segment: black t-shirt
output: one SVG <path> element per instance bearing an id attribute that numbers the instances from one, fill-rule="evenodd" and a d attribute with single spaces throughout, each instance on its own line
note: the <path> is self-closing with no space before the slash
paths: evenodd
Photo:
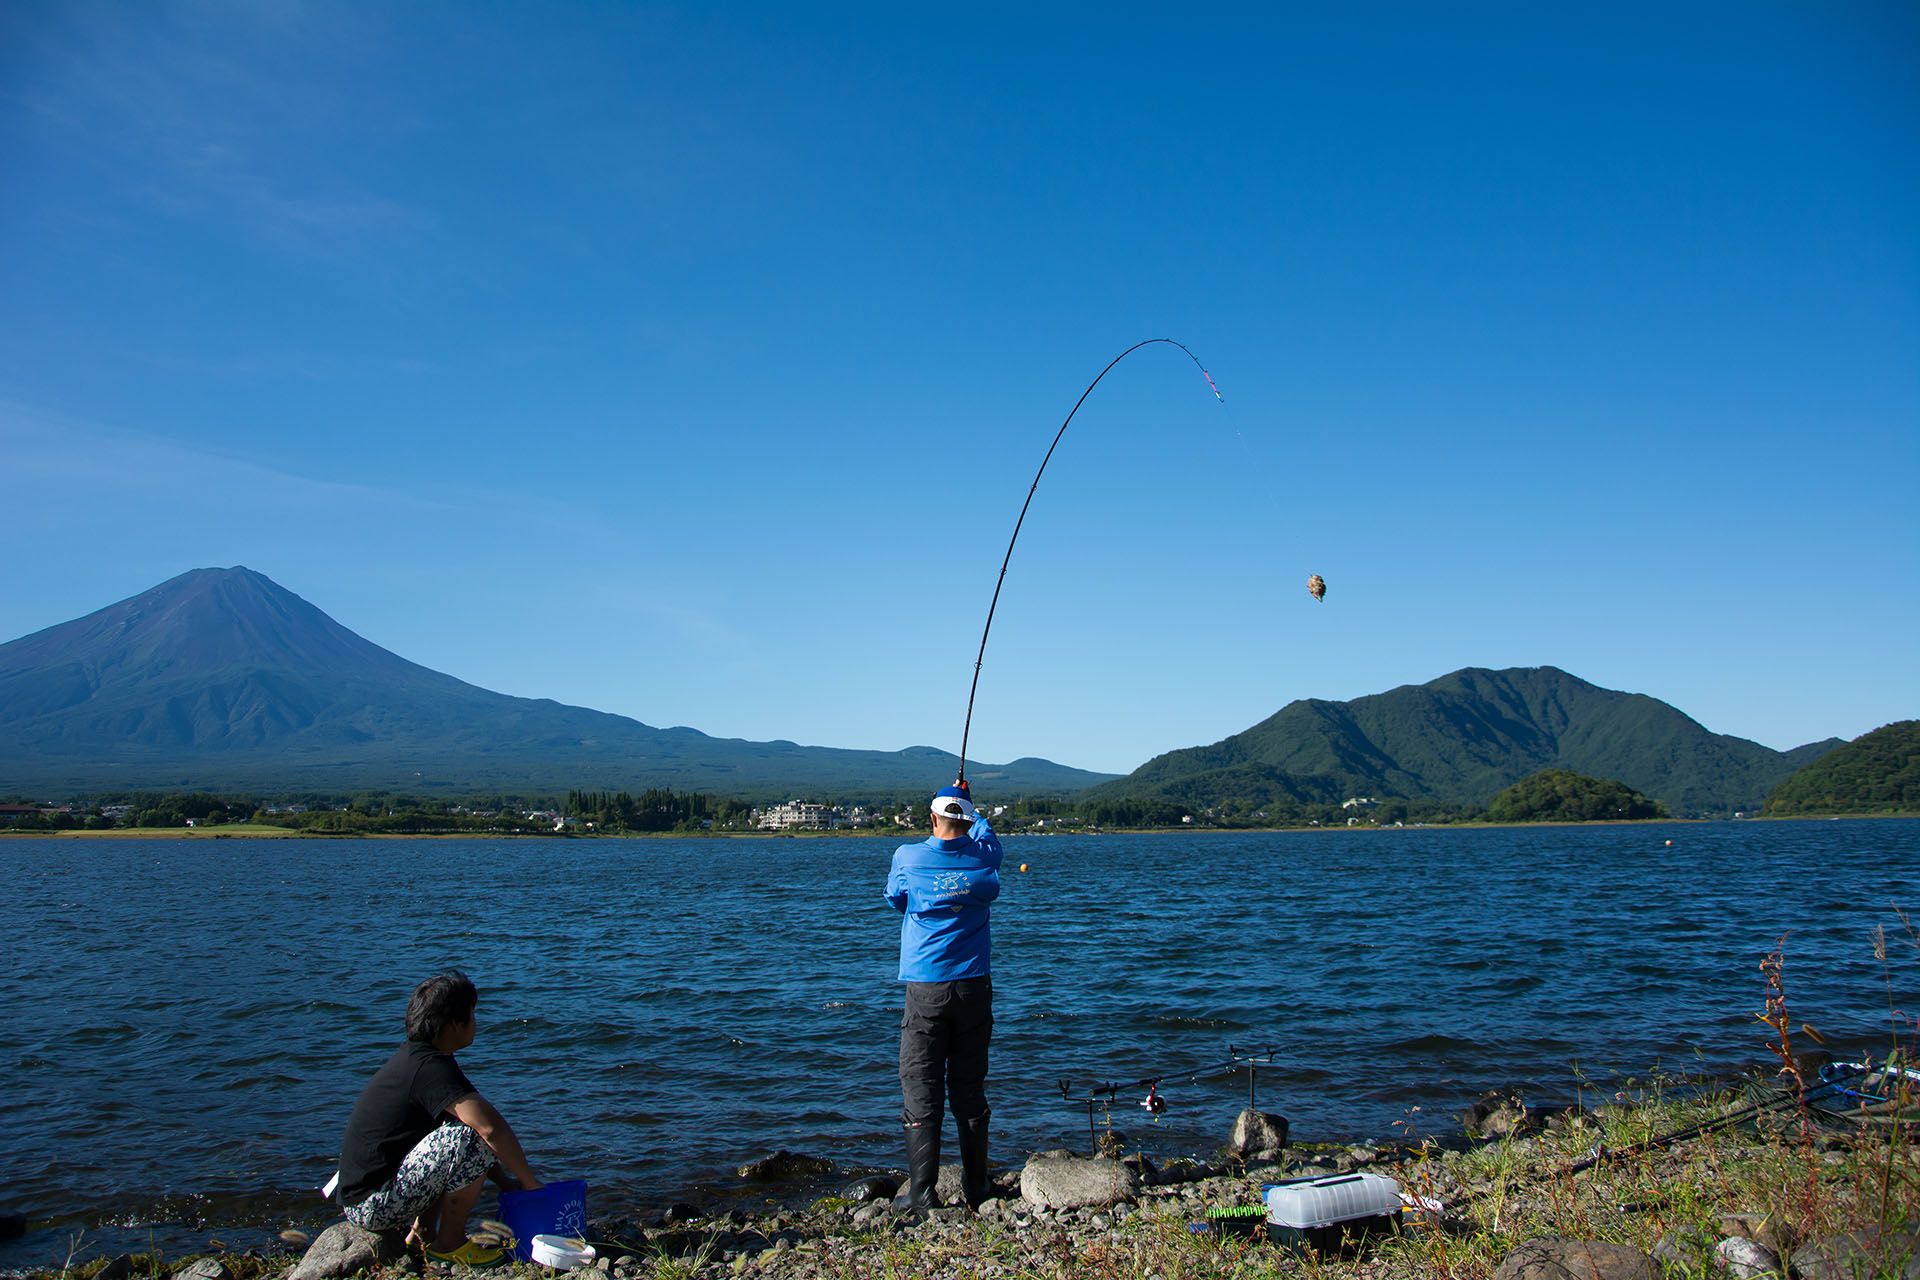
<path id="1" fill-rule="evenodd" d="M 476 1092 L 452 1056 L 438 1051 L 430 1044 L 408 1040 L 377 1071 L 362 1092 L 348 1121 L 340 1155 L 338 1197 L 343 1206 L 358 1204 L 388 1183 L 414 1145 L 445 1120 L 442 1114 L 461 1099 Z"/>

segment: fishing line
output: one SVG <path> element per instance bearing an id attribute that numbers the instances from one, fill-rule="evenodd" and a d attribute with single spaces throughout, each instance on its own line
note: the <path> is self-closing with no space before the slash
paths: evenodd
<path id="1" fill-rule="evenodd" d="M 1150 345 L 1163 344 L 1175 346 L 1185 353 L 1202 375 L 1217 401 L 1224 404 L 1224 397 L 1210 374 L 1192 351 L 1177 340 L 1162 337 L 1144 340 L 1120 352 L 1087 386 L 1061 425 L 1040 464 L 1013 529 L 990 603 L 976 659 L 969 694 L 959 761 L 958 781 L 964 782 L 966 754 L 970 735 L 971 717 L 986 645 L 1011 556 L 1038 484 L 1056 448 L 1080 407 L 1109 371 L 1133 352 Z"/>

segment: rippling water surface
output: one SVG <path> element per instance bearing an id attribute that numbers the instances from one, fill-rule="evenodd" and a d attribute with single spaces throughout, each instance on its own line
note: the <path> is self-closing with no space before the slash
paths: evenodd
<path id="1" fill-rule="evenodd" d="M 846 1166 L 898 1164 L 896 917 L 878 896 L 892 842 L 855 840 L 4 840 L 0 928 L 9 952 L 0 972 L 0 1209 L 34 1220 L 28 1239 L 0 1247 L 0 1265 L 62 1258 L 73 1230 L 110 1239 L 112 1223 L 182 1248 L 328 1218 L 312 1189 L 327 1177 L 358 1088 L 398 1040 L 407 991 L 421 976 L 458 965 L 481 985 L 480 1035 L 461 1063 L 513 1122 L 542 1173 L 588 1177 L 595 1212 L 665 1203 L 778 1146 L 830 1156 Z M 1572 1098 L 1580 1075 L 1611 1088 L 1618 1074 L 1738 1070 L 1764 1061 L 1758 959 L 1785 933 L 1792 1006 L 1844 1049 L 1883 1049 L 1893 1004 L 1920 1006 L 1920 950 L 1897 942 L 1890 971 L 1873 959 L 1873 926 L 1903 938 L 1894 907 L 1920 908 L 1920 821 L 1880 821 L 1009 839 L 1005 894 L 994 909 L 996 1021 L 990 1093 L 998 1155 L 1086 1141 L 1086 1112 L 1062 1102 L 1058 1084 L 1173 1073 L 1158 1124 L 1123 1098 L 1115 1124 L 1152 1153 L 1204 1152 L 1220 1144 L 1246 1091 L 1245 1074 L 1187 1083 L 1178 1070 L 1226 1058 L 1229 1045 L 1273 1045 L 1278 1062 L 1259 1079 L 1261 1106 L 1287 1113 L 1300 1137 L 1384 1136 L 1409 1117 L 1435 1131 L 1482 1089 L 1518 1084 L 1536 1098 Z"/>

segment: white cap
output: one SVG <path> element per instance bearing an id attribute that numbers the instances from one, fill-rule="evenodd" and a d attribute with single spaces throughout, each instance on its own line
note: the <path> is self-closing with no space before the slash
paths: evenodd
<path id="1" fill-rule="evenodd" d="M 945 787 L 933 797 L 930 808 L 935 817 L 971 823 L 978 819 L 978 812 L 970 800 L 955 787 Z"/>

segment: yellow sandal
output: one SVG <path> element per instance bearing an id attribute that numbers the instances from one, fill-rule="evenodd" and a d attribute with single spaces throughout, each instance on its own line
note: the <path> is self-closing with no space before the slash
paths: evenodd
<path id="1" fill-rule="evenodd" d="M 424 1257 L 430 1261 L 456 1265 L 478 1270 L 489 1269 L 503 1265 L 509 1256 L 504 1250 L 488 1247 L 470 1240 L 453 1250 L 443 1251 L 430 1248 L 424 1249 Z"/>

